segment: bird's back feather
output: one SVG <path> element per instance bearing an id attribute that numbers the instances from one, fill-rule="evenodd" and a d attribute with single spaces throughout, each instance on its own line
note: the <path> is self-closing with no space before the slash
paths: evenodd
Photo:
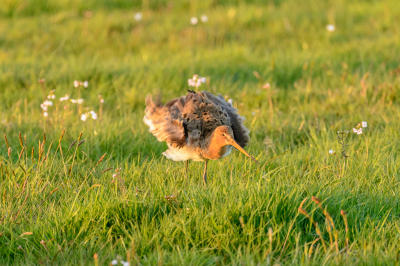
<path id="1" fill-rule="evenodd" d="M 231 127 L 234 133 L 234 139 L 240 146 L 245 147 L 249 141 L 248 129 L 243 124 L 244 118 L 237 114 L 237 110 L 225 101 L 222 96 L 215 96 L 208 92 L 202 92 L 196 93 L 191 92 L 187 95 L 171 100 L 163 106 L 154 104 L 149 96 L 146 99 L 146 107 L 144 121 L 149 127 L 152 134 L 160 141 L 166 141 L 170 148 L 180 148 L 186 145 L 200 148 L 204 145 L 204 141 L 208 138 L 217 127 L 223 125 Z"/>

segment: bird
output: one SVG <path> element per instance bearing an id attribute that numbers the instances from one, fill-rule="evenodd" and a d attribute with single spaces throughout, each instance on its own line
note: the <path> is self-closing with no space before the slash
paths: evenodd
<path id="1" fill-rule="evenodd" d="M 188 90 L 188 94 L 171 100 L 164 105 L 160 103 L 154 103 L 150 94 L 146 96 L 145 103 L 146 107 L 143 121 L 149 128 L 149 132 L 153 134 L 159 142 L 167 142 L 168 149 L 162 154 L 167 158 L 176 161 L 184 161 L 186 165 L 186 175 L 187 177 L 188 165 L 189 160 L 205 162 L 203 177 L 204 186 L 207 182 L 207 165 L 209 160 L 216 160 L 229 155 L 233 147 L 241 152 L 259 165 L 259 162 L 243 149 L 250 142 L 249 131 L 244 125 L 245 118 L 239 115 L 236 109 L 220 95 L 216 96 L 211 93 L 206 91 L 196 92 L 192 90 Z"/>

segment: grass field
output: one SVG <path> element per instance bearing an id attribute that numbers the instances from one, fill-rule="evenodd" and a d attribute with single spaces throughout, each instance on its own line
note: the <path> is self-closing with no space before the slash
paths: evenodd
<path id="1" fill-rule="evenodd" d="M 115 259 L 127 261 L 134 265 L 399 265 L 400 235 L 400 162 L 399 158 L 400 80 L 400 8 L 397 0 L 315 1 L 276 0 L 230 1 L 226 0 L 182 1 L 148 0 L 139 1 L 23 0 L 4 0 L 0 6 L 0 132 L 7 137 L 0 144 L 0 265 L 109 265 Z M 251 131 L 251 144 L 246 148 L 262 165 L 256 165 L 237 151 L 228 157 L 209 164 L 209 184 L 204 188 L 201 178 L 203 163 L 189 163 L 189 177 L 185 178 L 184 163 L 169 161 L 161 155 L 167 144 L 157 142 L 143 122 L 145 96 L 149 93 L 165 101 L 187 93 L 187 81 L 194 73 L 207 77 L 207 83 L 198 88 L 226 96 L 246 119 L 245 124 Z M 350 130 L 345 139 L 347 159 L 341 158 L 342 149 L 336 139 L 338 130 Z M 45 115 L 40 105 L 52 89 L 56 97 Z M 369 122 L 361 135 L 354 134 L 352 129 L 363 121 Z M 81 114 L 94 110 L 99 118 L 81 121 Z M 72 99 L 85 99 L 81 105 L 59 99 L 67 94 Z M 90 82 L 88 87 L 74 88 L 74 80 Z M 191 25 L 190 20 L 194 15 L 199 19 L 197 25 Z M 135 20 L 136 12 L 142 12 L 142 20 Z M 208 16 L 207 23 L 200 20 L 202 13 Z M 327 25 L 334 25 L 335 31 L 327 31 Z M 270 83 L 270 89 L 262 89 L 265 83 Z M 337 155 L 328 154 L 331 148 Z"/>

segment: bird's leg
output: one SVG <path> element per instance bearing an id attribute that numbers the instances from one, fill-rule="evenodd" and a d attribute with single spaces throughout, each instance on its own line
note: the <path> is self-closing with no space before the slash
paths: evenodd
<path id="1" fill-rule="evenodd" d="M 186 160 L 185 164 L 186 168 L 185 174 L 186 172 L 186 178 L 188 178 L 188 164 L 189 160 Z"/>
<path id="2" fill-rule="evenodd" d="M 207 166 L 208 160 L 205 161 L 205 166 L 203 176 L 204 185 L 206 186 L 207 178 Z"/>

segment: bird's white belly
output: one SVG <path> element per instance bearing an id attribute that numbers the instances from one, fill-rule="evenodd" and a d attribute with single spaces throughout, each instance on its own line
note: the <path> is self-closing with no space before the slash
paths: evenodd
<path id="1" fill-rule="evenodd" d="M 185 146 L 181 148 L 175 148 L 169 145 L 168 144 L 169 149 L 167 149 L 164 153 L 163 151 L 163 155 L 169 159 L 176 161 L 185 161 L 189 160 L 200 161 L 204 161 L 204 159 L 196 152 L 196 148 L 194 147 L 189 146 Z"/>
<path id="2" fill-rule="evenodd" d="M 185 161 L 189 160 L 198 161 L 204 161 L 204 158 L 197 154 L 196 149 L 195 147 L 187 146 L 185 146 L 181 148 L 174 148 L 168 145 L 169 149 L 164 152 L 163 151 L 163 155 L 169 159 L 176 161 Z M 232 149 L 232 146 L 228 145 L 226 150 L 222 157 L 224 157 L 230 154 Z"/>

